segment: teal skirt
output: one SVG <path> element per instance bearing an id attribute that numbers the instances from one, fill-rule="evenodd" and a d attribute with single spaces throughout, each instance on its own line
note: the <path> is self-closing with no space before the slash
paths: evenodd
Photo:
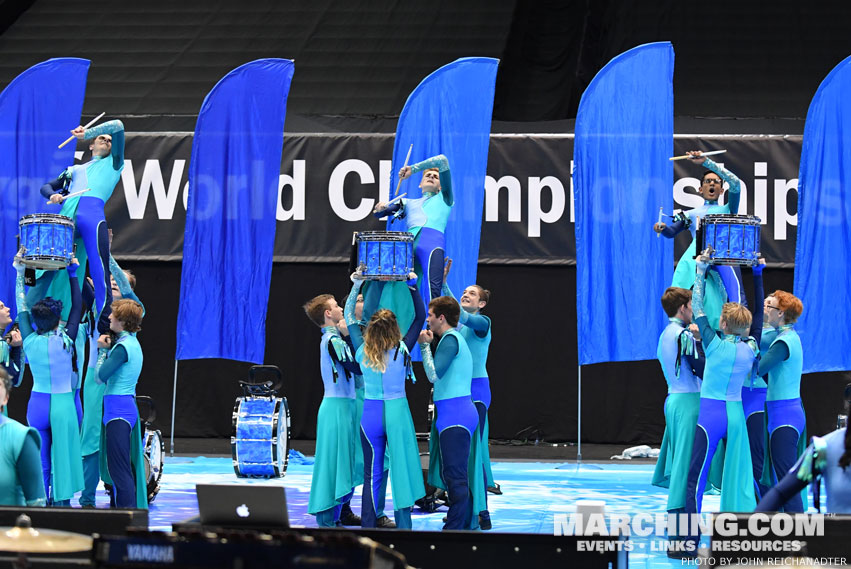
<path id="1" fill-rule="evenodd" d="M 351 493 L 355 485 L 355 437 L 359 434 L 356 424 L 356 400 L 348 398 L 325 397 L 320 406 L 317 417 L 317 431 L 315 460 L 308 505 L 308 513 L 315 514 L 328 510 L 342 503 L 341 499 Z"/>
<path id="2" fill-rule="evenodd" d="M 413 506 L 416 500 L 422 498 L 425 494 L 421 464 L 416 434 L 407 399 L 403 397 L 384 401 L 384 424 L 387 437 L 387 447 L 389 459 L 390 480 L 394 510 L 399 510 Z"/>
<path id="3" fill-rule="evenodd" d="M 664 404 L 666 425 L 660 450 L 652 480 L 654 486 L 668 488 L 667 511 L 685 508 L 685 500 L 687 481 L 700 406 L 700 392 L 669 394 Z"/>

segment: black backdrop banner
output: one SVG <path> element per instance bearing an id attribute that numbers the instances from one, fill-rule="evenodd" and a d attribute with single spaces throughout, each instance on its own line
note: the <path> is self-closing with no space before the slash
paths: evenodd
<path id="1" fill-rule="evenodd" d="M 393 135 L 383 134 L 293 134 L 285 137 L 277 204 L 276 262 L 338 262 L 347 259 L 352 231 L 384 229 L 384 223 L 371 217 L 374 202 L 388 197 Z M 572 171 L 573 135 L 513 134 L 491 136 L 479 262 L 502 264 L 575 264 L 575 252 Z M 188 133 L 128 134 L 125 170 L 105 213 L 116 235 L 112 250 L 117 258 L 152 261 L 181 259 L 192 135 Z M 797 176 L 801 145 L 801 136 L 681 136 L 675 137 L 675 153 L 681 154 L 690 149 L 727 149 L 727 153 L 715 157 L 743 180 L 742 212 L 758 216 L 763 220 L 762 251 L 770 265 L 791 267 L 794 263 L 797 216 Z M 687 161 L 676 161 L 672 186 L 675 209 L 689 209 L 702 202 L 696 194 L 701 168 Z M 677 257 L 689 240 L 685 235 L 677 239 Z"/>

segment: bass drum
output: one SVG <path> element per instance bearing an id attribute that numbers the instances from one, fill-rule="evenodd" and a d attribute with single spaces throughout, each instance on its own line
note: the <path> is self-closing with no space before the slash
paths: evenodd
<path id="1" fill-rule="evenodd" d="M 274 478 L 284 476 L 287 469 L 290 438 L 290 414 L 286 398 L 280 398 L 268 396 L 247 396 L 236 399 L 232 420 L 233 433 L 231 438 L 232 456 L 234 471 L 238 477 L 263 478 Z"/>
<path id="2" fill-rule="evenodd" d="M 152 503 L 155 499 L 160 490 L 160 482 L 163 473 L 164 455 L 164 441 L 159 430 L 150 429 L 145 431 L 144 440 L 144 449 L 145 471 L 147 483 L 148 503 Z"/>

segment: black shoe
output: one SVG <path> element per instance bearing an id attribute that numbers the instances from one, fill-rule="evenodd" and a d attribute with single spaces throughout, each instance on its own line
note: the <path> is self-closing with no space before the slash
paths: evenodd
<path id="1" fill-rule="evenodd" d="M 503 493 L 499 484 L 498 483 L 493 486 L 487 487 L 487 491 L 493 494 L 498 495 L 502 495 Z"/>
<path id="2" fill-rule="evenodd" d="M 95 505 L 87 504 L 85 505 L 81 505 L 81 508 L 84 509 L 96 509 L 96 507 Z"/>
<path id="3" fill-rule="evenodd" d="M 394 521 L 390 519 L 387 515 L 379 517 L 376 521 L 376 527 L 386 529 L 392 529 L 397 527 Z"/>
<path id="4" fill-rule="evenodd" d="M 492 528 L 492 524 L 490 516 L 488 510 L 484 510 L 479 513 L 478 517 L 479 523 L 479 528 L 484 531 L 491 530 Z"/>
<path id="5" fill-rule="evenodd" d="M 444 524 L 447 523 L 448 519 L 448 516 L 444 516 L 442 520 L 442 521 Z"/>
<path id="6" fill-rule="evenodd" d="M 362 522 L 361 517 L 356 515 L 350 508 L 344 508 L 341 512 L 339 523 L 344 526 L 361 526 Z"/>

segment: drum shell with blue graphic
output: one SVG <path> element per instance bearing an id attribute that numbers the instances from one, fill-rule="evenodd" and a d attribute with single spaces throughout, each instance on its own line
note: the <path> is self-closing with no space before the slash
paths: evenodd
<path id="1" fill-rule="evenodd" d="M 413 272 L 414 257 L 413 252 L 413 235 L 407 232 L 375 231 L 364 231 L 357 234 L 358 267 L 365 279 L 390 281 L 397 280 L 403 281 L 408 279 L 408 274 Z"/>
<path id="2" fill-rule="evenodd" d="M 290 438 L 290 415 L 286 398 L 262 397 L 237 397 L 233 414 L 233 432 L 231 440 L 233 464 L 236 475 L 240 477 L 251 477 L 264 478 L 281 477 L 286 473 Z"/>
<path id="3" fill-rule="evenodd" d="M 26 215 L 21 218 L 19 223 L 20 235 L 20 246 L 24 248 L 23 263 L 27 266 L 38 269 L 51 270 L 61 269 L 68 266 L 72 259 L 74 251 L 74 237 L 75 225 L 71 218 L 56 214 L 41 213 Z"/>
<path id="4" fill-rule="evenodd" d="M 710 248 L 709 260 L 710 264 L 757 266 L 760 255 L 760 217 L 744 215 L 710 214 L 701 218 L 696 237 L 698 248 L 698 253 Z"/>

